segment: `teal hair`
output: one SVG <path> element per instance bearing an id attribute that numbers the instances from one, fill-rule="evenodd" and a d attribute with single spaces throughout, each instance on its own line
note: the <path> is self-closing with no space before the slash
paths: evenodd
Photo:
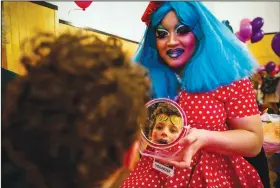
<path id="1" fill-rule="evenodd" d="M 139 62 L 148 69 L 152 82 L 154 93 L 154 97 L 168 97 L 173 99 L 178 94 L 176 90 L 180 87 L 190 93 L 196 93 L 213 91 L 220 86 L 229 84 L 237 80 L 250 76 L 257 68 L 258 64 L 249 51 L 245 44 L 241 43 L 233 33 L 223 24 L 200 2 L 172 2 L 165 2 L 152 14 L 151 23 L 147 28 L 144 36 L 139 46 L 135 56 L 134 61 Z M 175 71 L 166 65 L 159 56 L 156 47 L 155 27 L 159 24 L 166 14 L 174 10 L 180 22 L 190 27 L 197 40 L 196 49 L 191 59 L 186 64 L 184 67 L 181 84 L 177 79 Z"/>

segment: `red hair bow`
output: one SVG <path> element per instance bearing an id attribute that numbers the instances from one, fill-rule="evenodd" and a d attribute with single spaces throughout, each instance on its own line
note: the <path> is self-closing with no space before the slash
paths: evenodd
<path id="1" fill-rule="evenodd" d="M 148 5 L 143 15 L 142 16 L 141 20 L 147 24 L 145 25 L 149 25 L 150 21 L 150 17 L 152 13 L 156 11 L 161 5 L 164 2 L 160 1 L 151 1 Z"/>

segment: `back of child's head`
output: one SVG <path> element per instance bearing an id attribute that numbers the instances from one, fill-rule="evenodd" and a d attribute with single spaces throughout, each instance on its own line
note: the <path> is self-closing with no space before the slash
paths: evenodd
<path id="1" fill-rule="evenodd" d="M 137 138 L 140 124 L 145 120 L 146 113 L 145 104 L 148 99 L 150 91 L 149 81 L 145 77 L 146 71 L 141 67 L 126 60 L 125 55 L 118 40 L 110 38 L 105 42 L 94 36 L 63 34 L 57 37 L 47 34 L 41 34 L 32 40 L 34 54 L 22 57 L 21 62 L 27 70 L 27 74 L 18 78 L 9 86 L 6 101 L 3 118 L 4 119 L 2 144 L 7 154 L 16 167 L 25 171 L 28 187 L 48 187 L 57 188 L 96 187 L 100 181 L 105 179 L 109 176 L 118 168 L 122 166 L 122 160 L 125 152 Z"/>

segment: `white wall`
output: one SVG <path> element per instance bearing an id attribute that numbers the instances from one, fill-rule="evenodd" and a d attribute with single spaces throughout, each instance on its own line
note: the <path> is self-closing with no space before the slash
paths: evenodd
<path id="1" fill-rule="evenodd" d="M 252 20 L 257 17 L 262 17 L 264 20 L 264 25 L 262 29 L 263 29 L 265 33 L 278 32 L 280 31 L 280 2 L 259 2 L 255 1 L 257 2 L 205 2 L 205 4 L 215 15 L 218 19 L 223 20 L 229 20 L 234 30 L 235 31 L 239 30 L 239 26 L 240 22 L 243 18 L 248 18 Z"/>
<path id="2" fill-rule="evenodd" d="M 149 2 L 109 2 L 93 1 L 89 8 L 85 11 L 79 10 L 72 10 L 78 8 L 74 2 L 54 2 L 50 1 L 48 2 L 58 6 L 58 18 L 71 22 L 76 25 L 89 27 L 135 41 L 139 41 L 142 37 L 143 33 L 145 29 L 145 25 L 140 19 L 148 3 Z M 239 23 L 244 18 L 254 19 L 256 17 L 262 17 L 264 20 L 264 24 L 263 29 L 265 33 L 278 32 L 280 31 L 280 2 L 208 2 L 203 2 L 213 13 L 220 20 L 229 20 L 235 32 L 239 29 Z"/>
<path id="3" fill-rule="evenodd" d="M 86 26 L 105 32 L 119 36 L 125 38 L 136 41 L 140 41 L 141 38 L 146 26 L 142 23 L 140 19 L 148 3 L 149 2 L 95 2 L 93 1 L 89 8 L 85 11 L 72 9 L 80 8 L 73 2 L 52 2 L 48 2 L 58 6 L 58 18 L 69 21 L 78 26 Z M 71 10 L 69 14 L 67 13 Z"/>

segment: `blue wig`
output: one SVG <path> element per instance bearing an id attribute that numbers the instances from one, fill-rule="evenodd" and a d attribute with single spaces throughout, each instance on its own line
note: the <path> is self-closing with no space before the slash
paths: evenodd
<path id="1" fill-rule="evenodd" d="M 215 18 L 213 14 L 200 2 L 163 2 L 161 6 L 152 14 L 151 23 L 147 28 L 144 37 L 139 46 L 134 59 L 148 69 L 152 82 L 154 93 L 154 97 L 168 97 L 173 99 L 177 94 L 178 87 L 180 87 L 190 93 L 208 92 L 214 90 L 220 86 L 229 84 L 236 80 L 250 76 L 257 68 L 258 64 L 252 56 L 245 45 L 239 41 L 235 35 L 223 24 Z M 197 43 L 196 49 L 191 59 L 186 64 L 184 68 L 181 83 L 177 79 L 175 71 L 166 65 L 159 56 L 156 47 L 155 27 L 159 24 L 166 14 L 173 10 L 181 23 L 189 26 L 196 37 Z"/>

